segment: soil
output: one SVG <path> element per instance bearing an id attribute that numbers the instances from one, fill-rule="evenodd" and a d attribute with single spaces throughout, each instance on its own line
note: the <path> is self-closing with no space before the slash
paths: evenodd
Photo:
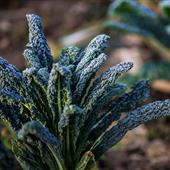
<path id="1" fill-rule="evenodd" d="M 107 152 L 105 154 L 101 159 L 99 162 L 99 166 L 101 170 L 170 170 L 170 148 L 169 143 L 170 141 L 164 139 L 164 140 L 160 139 L 148 140 L 147 136 L 148 134 L 148 128 L 147 130 L 145 126 L 141 126 L 129 132 L 128 132 L 124 139 L 116 146 L 112 149 L 111 149 Z"/>

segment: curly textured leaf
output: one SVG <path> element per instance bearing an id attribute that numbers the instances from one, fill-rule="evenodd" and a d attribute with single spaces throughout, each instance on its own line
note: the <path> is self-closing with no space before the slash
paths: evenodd
<path id="1" fill-rule="evenodd" d="M 40 69 L 42 66 L 40 62 L 40 60 L 36 54 L 33 49 L 25 49 L 23 55 L 26 60 L 31 68 L 32 67 L 33 67 L 37 69 Z"/>
<path id="2" fill-rule="evenodd" d="M 104 50 L 107 46 L 107 42 L 110 37 L 104 34 L 96 36 L 92 41 L 91 39 L 91 41 L 84 51 L 79 55 L 82 56 L 80 61 L 77 66 L 75 72 L 77 77 L 79 77 L 81 73 L 83 70 L 84 69 L 88 66 L 91 61 L 104 51 Z"/>
<path id="3" fill-rule="evenodd" d="M 83 94 L 85 94 L 85 92 L 87 88 L 90 83 L 90 81 L 95 75 L 97 71 L 106 60 L 106 55 L 102 53 L 103 54 L 101 54 L 96 58 L 91 61 L 87 67 L 83 70 L 81 74 L 78 82 L 77 82 L 73 97 L 75 101 L 79 101 Z"/>
<path id="4" fill-rule="evenodd" d="M 100 117 L 98 118 L 97 122 L 93 127 L 89 135 L 89 140 L 95 140 L 100 135 L 111 125 L 112 121 L 115 121 L 119 119 L 121 115 L 122 112 L 127 112 L 137 108 L 142 102 L 148 98 L 149 98 L 150 94 L 149 85 L 148 81 L 142 80 L 144 81 L 140 81 L 133 86 L 132 89 L 129 93 L 126 93 L 118 98 L 119 99 L 114 100 L 108 109 L 108 111 Z"/>
<path id="5" fill-rule="evenodd" d="M 97 102 L 97 101 L 104 93 L 106 89 L 113 86 L 117 77 L 121 75 L 122 73 L 126 72 L 132 68 L 133 66 L 134 65 L 130 62 L 124 62 L 126 63 L 122 63 L 115 65 L 117 66 L 112 67 L 105 72 L 101 74 L 101 76 L 96 79 L 93 84 L 89 90 L 88 95 L 83 105 L 88 111 L 90 111 L 94 109 L 93 107 L 94 107 Z"/>
<path id="6" fill-rule="evenodd" d="M 26 89 L 29 90 L 28 86 L 26 81 L 22 75 L 22 73 L 17 70 L 14 65 L 8 64 L 8 62 L 6 60 L 0 57 L 0 69 L 1 83 L 0 87 L 3 88 L 4 88 L 8 87 L 13 88 L 17 91 L 18 91 L 19 94 L 26 96 L 28 93 L 25 91 Z"/>
<path id="7" fill-rule="evenodd" d="M 47 67 L 49 71 L 51 70 L 53 61 L 49 47 L 47 43 L 47 41 L 43 32 L 42 31 L 41 18 L 39 16 L 32 14 L 28 14 L 26 15 L 27 19 L 29 28 L 29 42 L 26 46 L 32 48 L 39 59 L 40 63 L 42 67 Z"/>
<path id="8" fill-rule="evenodd" d="M 161 118 L 170 115 L 170 100 L 166 100 L 164 101 L 157 101 L 144 106 L 140 107 L 133 111 L 128 113 L 128 115 L 117 123 L 116 125 L 106 130 L 106 132 L 104 133 L 99 137 L 91 148 L 92 152 L 96 155 L 96 159 L 112 146 L 119 142 L 127 132 L 128 131 L 133 129 L 143 123 L 145 123 L 151 120 Z"/>
<path id="9" fill-rule="evenodd" d="M 63 48 L 60 57 L 59 55 L 58 63 L 65 66 L 73 65 L 75 63 L 79 56 L 78 54 L 80 53 L 80 49 L 77 47 L 71 46 L 69 47 Z"/>
<path id="10" fill-rule="evenodd" d="M 71 81 L 70 81 L 72 74 L 70 70 L 68 68 L 57 63 L 55 64 L 54 64 L 50 74 L 49 82 L 48 83 L 47 94 L 48 102 L 52 110 L 53 115 L 53 119 L 59 121 L 59 118 L 62 112 L 62 110 L 64 107 L 64 105 L 71 103 L 72 100 L 71 95 Z"/>
<path id="11" fill-rule="evenodd" d="M 32 136 L 36 137 L 39 140 L 47 144 L 51 144 L 57 146 L 57 148 L 60 144 L 59 140 L 54 135 L 50 133 L 48 129 L 43 126 L 40 122 L 36 121 L 33 121 L 29 122 L 23 125 L 22 129 L 19 131 L 17 135 L 19 140 L 23 140 L 27 142 L 31 142 L 33 145 L 34 143 L 34 138 L 31 139 L 31 135 Z M 26 138 L 29 137 L 30 137 L 30 138 Z M 27 140 L 29 139 L 29 141 Z"/>

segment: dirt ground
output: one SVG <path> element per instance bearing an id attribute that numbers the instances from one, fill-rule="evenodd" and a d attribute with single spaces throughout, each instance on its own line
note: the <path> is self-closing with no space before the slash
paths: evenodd
<path id="1" fill-rule="evenodd" d="M 101 167 L 101 170 L 170 170 L 170 148 L 169 143 L 170 141 L 167 139 L 163 139 L 165 140 L 160 139 L 148 140 L 148 129 L 146 129 L 146 127 L 142 125 L 128 133 L 127 134 L 123 140 L 116 146 L 112 149 L 107 152 L 106 153 L 101 159 L 99 162 L 99 166 Z"/>

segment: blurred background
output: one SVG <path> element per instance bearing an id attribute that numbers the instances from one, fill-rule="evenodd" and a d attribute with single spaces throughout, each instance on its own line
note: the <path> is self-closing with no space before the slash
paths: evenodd
<path id="1" fill-rule="evenodd" d="M 149 79 L 151 84 L 151 96 L 150 101 L 160 99 L 170 98 L 170 7 L 170 0 L 104 0 L 13 0 L 0 0 L 0 55 L 21 70 L 25 68 L 26 66 L 22 53 L 28 40 L 28 29 L 25 15 L 28 13 L 34 13 L 40 15 L 43 21 L 44 32 L 47 38 L 55 60 L 57 61 L 57 57 L 60 53 L 63 47 L 71 45 L 76 45 L 83 48 L 90 39 L 99 34 L 107 34 L 111 36 L 108 52 L 108 61 L 100 71 L 104 71 L 110 66 L 126 60 L 134 62 L 134 68 L 126 75 L 122 77 L 119 81 L 126 83 L 130 89 L 136 81 L 143 79 Z M 102 157 L 98 163 L 101 170 L 170 170 L 170 117 L 166 119 L 152 122 L 141 126 L 130 132 L 126 136 L 119 144 L 110 150 Z M 7 170 L 20 169 L 11 154 L 4 149 L 4 144 L 8 149 L 10 146 L 10 137 L 7 129 L 1 126 L 0 141 L 0 169 Z M 6 160 L 9 164 L 5 164 Z"/>

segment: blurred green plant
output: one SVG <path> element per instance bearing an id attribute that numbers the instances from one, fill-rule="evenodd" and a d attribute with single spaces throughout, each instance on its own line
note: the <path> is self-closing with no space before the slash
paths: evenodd
<path id="1" fill-rule="evenodd" d="M 149 83 L 145 80 L 137 82 L 127 93 L 127 86 L 116 81 L 118 77 L 132 68 L 133 64 L 130 62 L 124 62 L 110 68 L 96 78 L 96 73 L 100 67 L 106 60 L 106 56 L 103 52 L 107 46 L 109 36 L 105 35 L 99 35 L 90 42 L 84 50 L 74 46 L 64 48 L 62 51 L 57 63 L 54 63 L 45 37 L 42 31 L 41 19 L 38 15 L 29 14 L 27 17 L 29 28 L 29 41 L 23 54 L 25 58 L 28 62 L 29 68 L 21 72 L 2 58 L 0 58 L 0 75 L 1 79 L 0 102 L 0 118 L 8 122 L 13 133 L 12 138 L 12 150 L 23 169 L 30 170 L 90 170 L 96 166 L 96 160 L 111 147 L 120 141 L 128 131 L 143 123 L 170 115 L 170 100 L 158 101 L 139 107 L 149 96 Z M 128 114 L 122 118 L 120 114 L 124 112 Z"/>
<path id="2" fill-rule="evenodd" d="M 159 5 L 162 13 L 164 15 L 161 15 L 155 12 L 148 7 L 145 6 L 139 3 L 138 0 L 116 0 L 111 4 L 109 8 L 108 13 L 111 19 L 105 22 L 105 26 L 114 29 L 121 31 L 134 33 L 145 37 L 150 39 L 153 43 L 158 42 L 161 51 L 166 48 L 166 49 L 170 48 L 170 11 L 170 5 L 169 1 L 166 0 L 160 1 Z M 118 80 L 129 85 L 131 85 L 136 81 L 142 79 L 148 79 L 152 81 L 159 79 L 163 79 L 170 80 L 169 73 L 170 64 L 167 60 L 167 62 L 161 61 L 150 61 L 146 63 L 145 63 L 137 73 L 135 76 L 131 75 L 127 75 Z M 168 55 L 169 57 L 169 52 Z"/>
<path id="3" fill-rule="evenodd" d="M 115 18 L 117 17 L 118 18 L 114 20 L 112 19 L 106 22 L 106 25 L 111 28 L 120 30 L 122 31 L 135 33 L 152 39 L 155 41 L 157 41 L 167 48 L 170 48 L 170 11 L 170 4 L 168 0 L 164 0 L 160 2 L 160 8 L 162 11 L 163 15 L 161 15 L 155 12 L 149 8 L 139 3 L 138 0 L 116 0 L 111 4 L 109 8 L 108 13 L 111 18 Z"/>
<path id="4" fill-rule="evenodd" d="M 143 64 L 142 66 L 135 75 L 132 75 L 128 74 L 124 75 L 118 79 L 121 83 L 124 83 L 128 85 L 129 87 L 137 81 L 143 79 L 147 79 L 151 81 L 151 82 L 157 80 L 170 80 L 170 74 L 169 76 L 170 70 L 170 63 L 165 61 L 150 61 L 148 62 Z"/>

